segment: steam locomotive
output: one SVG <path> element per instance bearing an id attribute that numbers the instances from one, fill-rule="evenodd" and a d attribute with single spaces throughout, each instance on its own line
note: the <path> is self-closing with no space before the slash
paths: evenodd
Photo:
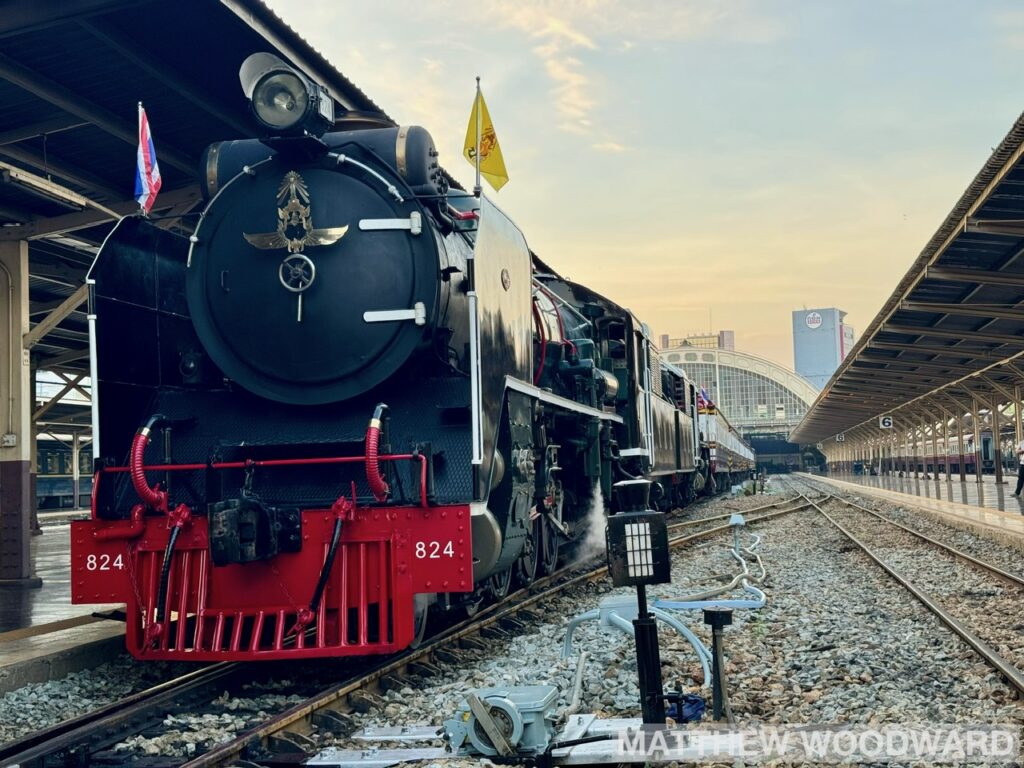
<path id="1" fill-rule="evenodd" d="M 72 524 L 73 601 L 80 603 L 126 602 L 128 650 L 138 658 L 210 660 L 295 658 L 390 653 L 422 640 L 429 613 L 474 608 L 554 569 L 586 532 L 590 507 L 608 497 L 614 480 L 642 475 L 655 479 L 662 505 L 684 504 L 716 484 L 701 450 L 694 386 L 679 371 L 662 365 L 645 326 L 620 305 L 556 274 L 531 254 L 523 234 L 493 202 L 449 188 L 430 135 L 420 127 L 386 127 L 334 132 L 333 103 L 324 89 L 270 54 L 254 54 L 242 65 L 241 83 L 266 134 L 263 139 L 213 144 L 201 159 L 207 203 L 190 238 L 176 235 L 140 217 L 123 218 L 105 241 L 89 274 L 95 466 L 91 519 Z"/>

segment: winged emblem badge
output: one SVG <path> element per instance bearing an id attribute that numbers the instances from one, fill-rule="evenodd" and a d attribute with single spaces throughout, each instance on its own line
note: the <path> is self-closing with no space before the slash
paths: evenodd
<path id="1" fill-rule="evenodd" d="M 321 246 L 334 244 L 346 234 L 348 226 L 328 228 L 315 228 L 312 221 L 309 190 L 304 179 L 296 171 L 290 171 L 284 176 L 277 194 L 278 214 L 277 228 L 275 232 L 256 234 L 242 233 L 247 242 L 260 250 L 273 250 L 286 248 L 290 254 L 300 253 L 308 246 Z"/>

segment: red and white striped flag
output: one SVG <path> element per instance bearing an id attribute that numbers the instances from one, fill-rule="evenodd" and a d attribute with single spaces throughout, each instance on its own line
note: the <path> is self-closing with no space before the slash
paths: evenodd
<path id="1" fill-rule="evenodd" d="M 139 125 L 139 140 L 137 154 L 137 165 L 135 183 L 135 198 L 140 205 L 143 213 L 148 214 L 154 203 L 162 183 L 153 140 L 148 121 L 143 105 L 140 101 L 138 105 Z"/>

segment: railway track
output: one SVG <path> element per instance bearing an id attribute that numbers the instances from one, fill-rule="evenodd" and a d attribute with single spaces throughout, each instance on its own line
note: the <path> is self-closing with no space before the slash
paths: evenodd
<path id="1" fill-rule="evenodd" d="M 561 592 L 602 578 L 608 570 L 593 558 L 587 563 L 572 564 L 512 594 L 500 603 L 483 608 L 478 613 L 429 639 L 420 647 L 383 660 L 357 663 L 342 673 L 340 682 L 319 687 L 302 701 L 187 762 L 186 766 L 222 766 L 241 759 L 277 759 L 289 755 L 296 757 L 314 749 L 308 736 L 314 729 L 342 730 L 345 726 L 344 712 L 361 706 L 367 695 L 392 685 L 407 685 L 410 677 L 433 674 L 444 664 L 458 663 L 459 649 L 485 648 L 486 640 L 521 631 L 532 618 L 530 608 Z M 0 746 L 0 765 L 39 766 L 88 764 L 93 756 L 105 757 L 112 746 L 139 732 L 158 730 L 167 713 L 193 711 L 206 705 L 225 691 L 237 691 L 267 665 L 223 663 L 200 669 L 135 694 L 123 700 Z M 672 547 L 684 547 L 731 531 L 732 512 L 668 523 Z M 809 508 L 810 503 L 803 495 L 794 494 L 742 512 L 749 525 Z M 147 765 L 180 765 L 180 760 L 150 759 Z"/>
<path id="2" fill-rule="evenodd" d="M 408 685 L 410 677 L 420 674 L 431 674 L 439 669 L 438 664 L 458 663 L 457 648 L 483 648 L 485 639 L 523 628 L 522 617 L 530 608 L 574 586 L 598 580 L 607 573 L 607 567 L 602 565 L 567 577 L 561 574 L 554 574 L 509 597 L 488 616 L 478 616 L 429 641 L 424 646 L 385 663 L 357 678 L 342 682 L 279 714 L 258 727 L 237 735 L 234 740 L 214 748 L 186 764 L 184 768 L 210 768 L 227 765 L 242 759 L 256 763 L 283 751 L 297 754 L 312 751 L 313 746 L 307 735 L 314 729 L 344 722 L 343 712 L 358 706 L 365 694 L 383 687 Z M 731 531 L 729 523 L 716 525 L 719 521 L 731 517 L 731 513 L 669 524 L 670 547 L 682 547 Z M 777 501 L 743 512 L 749 525 L 809 508 L 810 502 L 800 495 Z M 689 532 L 702 524 L 711 524 L 697 531 Z"/>
<path id="3" fill-rule="evenodd" d="M 824 490 L 802 478 L 795 483 L 823 494 L 810 505 L 861 551 L 966 643 L 1024 697 L 1024 645 L 1020 644 L 1019 606 L 1024 596 L 1024 578 L 888 518 L 877 511 Z M 842 517 L 833 509 L 831 514 L 824 507 L 840 505 Z"/>
<path id="4" fill-rule="evenodd" d="M 171 707 L 187 705 L 205 698 L 213 699 L 221 689 L 242 675 L 242 665 L 235 663 L 222 663 L 198 670 L 138 692 L 120 701 L 83 714 L 0 746 L 0 765 L 43 766 L 65 758 L 73 764 L 81 758 L 105 750 L 130 734 L 154 726 Z"/>

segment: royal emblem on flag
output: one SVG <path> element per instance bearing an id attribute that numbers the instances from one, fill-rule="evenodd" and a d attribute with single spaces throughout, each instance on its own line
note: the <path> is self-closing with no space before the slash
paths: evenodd
<path id="1" fill-rule="evenodd" d="M 486 179 L 497 192 L 509 179 L 496 133 L 479 85 L 478 79 L 476 96 L 472 108 L 464 144 L 464 155 L 468 161 L 476 167 L 479 175 Z"/>

